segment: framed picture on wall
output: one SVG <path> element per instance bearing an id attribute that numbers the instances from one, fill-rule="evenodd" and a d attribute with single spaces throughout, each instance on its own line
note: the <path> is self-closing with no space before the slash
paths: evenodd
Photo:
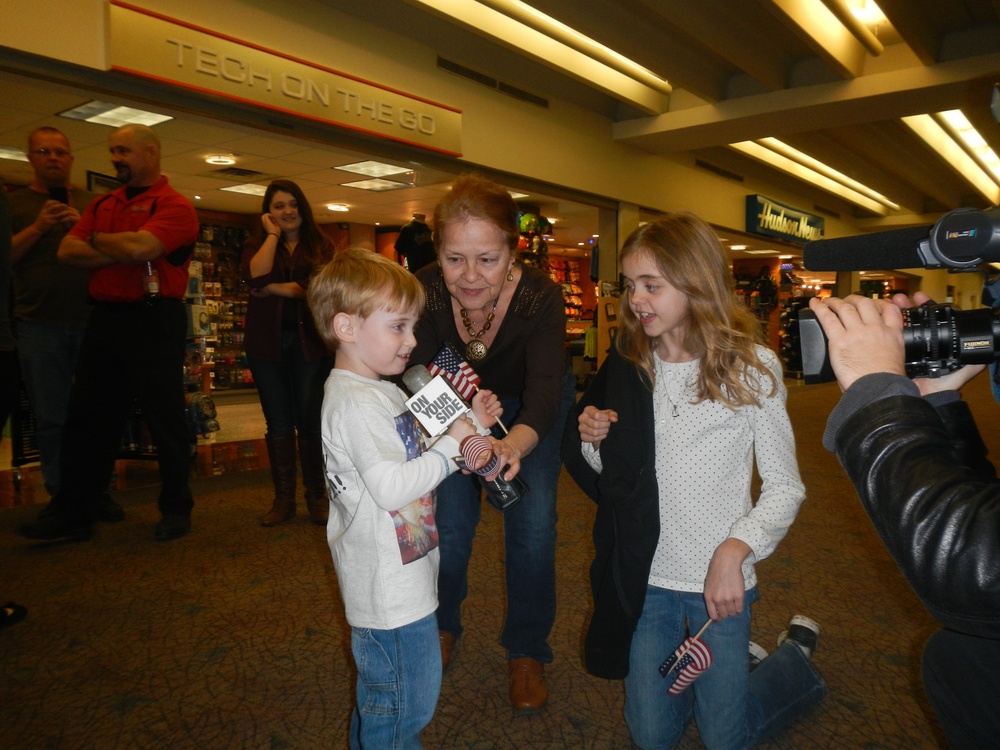
<path id="1" fill-rule="evenodd" d="M 121 186 L 121 182 L 114 177 L 87 170 L 87 189 L 92 192 L 99 193 L 104 193 L 117 188 Z"/>

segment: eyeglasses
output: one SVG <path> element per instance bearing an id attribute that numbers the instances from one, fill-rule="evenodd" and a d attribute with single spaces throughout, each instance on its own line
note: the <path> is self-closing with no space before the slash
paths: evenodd
<path id="1" fill-rule="evenodd" d="M 51 155 L 60 158 L 64 158 L 71 155 L 71 152 L 60 148 L 51 149 L 45 148 L 38 148 L 29 152 L 42 157 L 47 157 Z"/>

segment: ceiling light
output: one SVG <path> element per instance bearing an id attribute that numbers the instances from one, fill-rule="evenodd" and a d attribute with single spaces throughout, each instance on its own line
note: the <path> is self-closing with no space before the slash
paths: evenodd
<path id="1" fill-rule="evenodd" d="M 748 246 L 744 245 L 739 245 L 733 244 L 735 245 L 730 245 L 730 249 L 736 251 L 746 250 Z"/>
<path id="2" fill-rule="evenodd" d="M 902 121 L 939 154 L 945 163 L 975 187 L 993 205 L 1000 203 L 1000 188 L 991 175 L 985 171 L 973 157 L 969 155 L 963 147 L 940 123 L 935 117 L 927 114 L 907 117 L 903 117 Z"/>
<path id="3" fill-rule="evenodd" d="M 504 46 L 513 46 L 535 60 L 556 68 L 621 101 L 629 103 L 649 114 L 659 114 L 668 110 L 671 87 L 667 82 L 636 63 L 518 0 L 485 0 L 481 2 L 456 2 L 452 0 L 413 0 L 477 33 L 499 41 Z"/>
<path id="4" fill-rule="evenodd" d="M 952 130 L 953 134 L 982 165 L 987 171 L 993 175 L 995 181 L 1000 185 L 1000 158 L 987 143 L 985 139 L 969 121 L 961 110 L 951 110 L 938 113 L 937 117 L 941 120 Z"/>
<path id="5" fill-rule="evenodd" d="M 745 254 L 754 255 L 771 255 L 778 254 L 778 251 L 772 249 L 750 250 L 748 249 L 743 251 Z"/>
<path id="6" fill-rule="evenodd" d="M 139 124 L 151 126 L 173 119 L 172 117 L 128 107 L 119 106 L 114 104 L 94 100 L 58 114 L 63 117 L 116 127 L 131 124 Z"/>
<path id="7" fill-rule="evenodd" d="M 27 154 L 25 149 L 12 147 L 0 146 L 0 159 L 14 160 L 27 162 L 28 160 Z"/>
<path id="8" fill-rule="evenodd" d="M 338 212 L 346 212 L 350 210 L 347 205 L 340 203 L 332 203 L 326 205 L 326 208 L 331 211 Z"/>
<path id="9" fill-rule="evenodd" d="M 264 196 L 267 189 L 264 185 L 252 183 L 246 183 L 242 184 L 220 188 L 223 191 L 259 196 Z"/>
<path id="10" fill-rule="evenodd" d="M 514 191 L 508 191 L 512 198 L 516 200 L 529 197 L 530 195 Z"/>
<path id="11" fill-rule="evenodd" d="M 218 165 L 227 166 L 236 164 L 236 157 L 230 153 L 228 154 L 217 154 L 211 155 L 205 159 L 206 163 L 214 165 Z"/>
<path id="12" fill-rule="evenodd" d="M 370 160 L 334 167 L 335 169 L 348 172 L 365 175 L 371 177 L 382 177 L 409 172 L 409 169 L 385 163 Z"/>
<path id="13" fill-rule="evenodd" d="M 879 201 L 801 163 L 771 149 L 761 143 L 750 141 L 732 143 L 727 146 L 749 156 L 862 207 L 878 215 L 885 216 L 889 214 L 889 207 L 885 202 Z"/>
<path id="14" fill-rule="evenodd" d="M 377 192 L 381 192 L 411 187 L 404 183 L 381 179 L 370 179 L 366 180 L 342 183 L 342 186 L 355 188 Z"/>

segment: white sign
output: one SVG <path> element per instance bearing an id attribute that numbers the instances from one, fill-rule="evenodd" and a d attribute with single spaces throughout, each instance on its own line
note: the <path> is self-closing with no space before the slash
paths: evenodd
<path id="1" fill-rule="evenodd" d="M 434 378 L 415 395 L 405 402 L 407 407 L 415 416 L 431 437 L 435 437 L 443 433 L 457 419 L 470 410 L 443 377 L 439 375 Z"/>

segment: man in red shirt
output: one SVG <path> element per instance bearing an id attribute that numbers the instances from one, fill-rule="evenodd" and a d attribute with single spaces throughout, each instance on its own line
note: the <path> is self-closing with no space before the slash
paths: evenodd
<path id="1" fill-rule="evenodd" d="M 100 501 L 107 492 L 123 429 L 133 402 L 137 400 L 156 444 L 161 480 L 159 507 L 162 518 L 155 529 L 155 538 L 163 542 L 188 533 L 193 502 L 189 486 L 190 442 L 186 425 L 183 374 L 186 332 L 183 297 L 187 288 L 187 268 L 198 233 L 198 218 L 190 202 L 170 186 L 160 170 L 160 141 L 151 127 L 129 124 L 113 132 L 109 141 L 112 164 L 123 186 L 94 200 L 59 246 L 58 259 L 73 266 L 89 270 L 88 292 L 94 303 L 80 353 L 63 436 L 60 489 L 34 523 L 21 527 L 23 535 L 37 539 L 89 539 Z"/>

